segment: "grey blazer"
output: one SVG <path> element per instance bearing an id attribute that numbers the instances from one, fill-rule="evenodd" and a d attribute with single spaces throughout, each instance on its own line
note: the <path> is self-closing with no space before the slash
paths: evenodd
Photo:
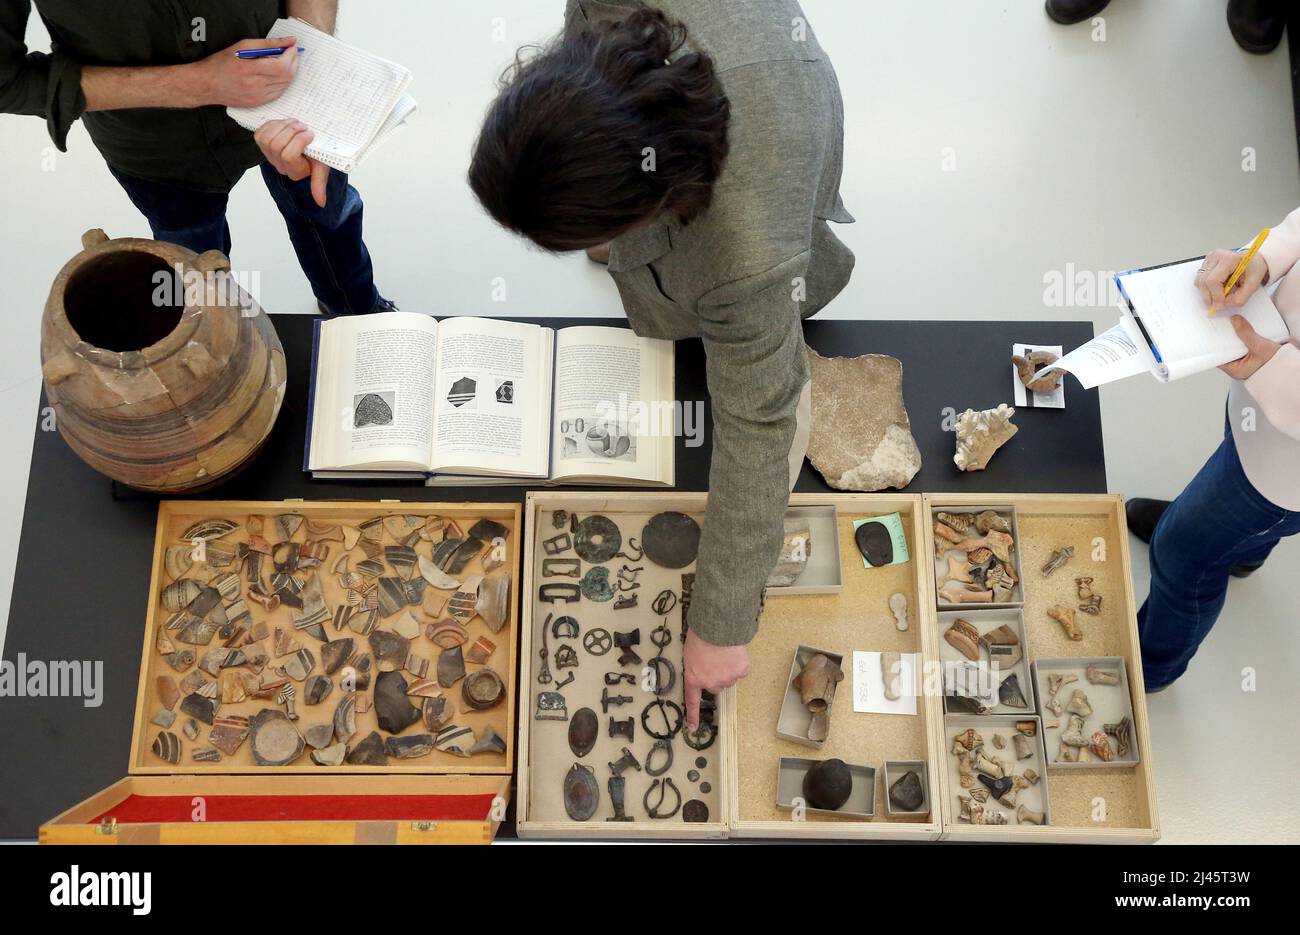
<path id="1" fill-rule="evenodd" d="M 612 243 L 609 270 L 618 286 L 631 327 L 640 335 L 669 339 L 702 338 L 714 421 L 709 495 L 690 614 L 691 628 L 716 645 L 747 644 L 756 633 L 764 585 L 779 556 L 791 481 L 789 459 L 796 432 L 796 411 L 810 374 L 800 321 L 822 308 L 846 286 L 854 265 L 854 254 L 832 234 L 827 222 L 853 222 L 839 196 L 843 151 L 843 106 L 836 75 L 796 0 L 655 0 L 651 4 L 688 27 L 688 48 L 712 56 L 731 108 L 730 152 L 707 212 L 687 226 L 661 221 L 624 235 Z M 643 5 L 636 0 L 569 0 L 565 28 L 584 29 L 603 18 L 618 18 Z"/>

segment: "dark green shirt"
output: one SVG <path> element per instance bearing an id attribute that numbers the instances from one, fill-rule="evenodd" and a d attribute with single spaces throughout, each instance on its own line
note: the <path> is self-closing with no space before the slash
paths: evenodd
<path id="1" fill-rule="evenodd" d="M 281 12 L 279 0 L 0 0 L 0 113 L 43 116 L 52 140 L 63 151 L 71 124 L 81 117 L 93 142 L 113 169 L 135 177 L 206 191 L 227 192 L 247 169 L 260 161 L 261 155 L 250 133 L 231 120 L 220 106 L 185 109 L 142 108 L 86 113 L 80 73 L 83 66 L 161 66 L 195 62 L 240 40 L 265 36 Z M 28 52 L 25 43 L 26 24 L 34 5 L 52 39 L 52 52 Z"/>

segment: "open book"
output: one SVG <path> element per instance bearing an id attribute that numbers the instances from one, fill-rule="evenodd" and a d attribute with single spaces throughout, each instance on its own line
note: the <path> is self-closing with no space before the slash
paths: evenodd
<path id="1" fill-rule="evenodd" d="M 315 323 L 308 440 L 304 469 L 317 478 L 388 478 L 421 476 L 431 484 L 538 483 L 674 485 L 674 412 L 674 352 L 672 342 L 637 337 L 627 328 L 573 326 L 556 331 L 536 325 L 472 317 L 437 320 L 422 314 L 396 312 L 321 320 Z"/>
<path id="2" fill-rule="evenodd" d="M 1164 383 L 1209 370 L 1242 357 L 1248 351 L 1233 329 L 1231 315 L 1241 314 L 1260 335 L 1277 342 L 1289 341 L 1289 332 L 1267 289 L 1259 289 L 1240 309 L 1221 308 L 1213 318 L 1193 281 L 1203 257 L 1115 275 L 1123 309 L 1119 324 L 1066 355 L 1050 367 L 1037 371 L 1040 375 L 1049 369 L 1060 369 L 1075 375 L 1086 389 L 1147 371 Z"/>
<path id="3" fill-rule="evenodd" d="M 271 119 L 296 119 L 307 125 L 315 135 L 305 154 L 340 171 L 351 172 L 364 158 L 401 126 L 416 108 L 416 101 L 404 92 L 413 79 L 409 69 L 348 45 L 298 19 L 279 19 L 268 33 L 268 38 L 296 37 L 302 52 L 294 80 L 278 99 L 256 108 L 227 108 L 228 115 L 243 127 L 255 131 Z"/>

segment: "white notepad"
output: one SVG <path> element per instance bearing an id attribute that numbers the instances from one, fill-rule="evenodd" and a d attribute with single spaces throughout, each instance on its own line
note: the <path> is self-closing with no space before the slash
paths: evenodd
<path id="1" fill-rule="evenodd" d="M 255 108 L 228 108 L 228 115 L 246 129 L 255 130 L 270 120 L 295 119 L 307 125 L 316 136 L 305 151 L 308 156 L 341 171 L 350 172 L 371 152 L 401 126 L 416 108 L 415 100 L 404 92 L 413 79 L 409 69 L 356 48 L 297 19 L 278 19 L 268 34 L 268 38 L 296 37 L 303 50 L 294 80 L 279 99 Z"/>

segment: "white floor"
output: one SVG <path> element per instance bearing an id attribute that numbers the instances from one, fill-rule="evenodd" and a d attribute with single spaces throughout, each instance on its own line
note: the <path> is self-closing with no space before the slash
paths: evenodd
<path id="1" fill-rule="evenodd" d="M 1048 22 L 1038 0 L 928 0 L 804 0 L 805 11 L 840 73 L 848 119 L 844 198 L 860 222 L 842 233 L 859 257 L 857 278 L 825 315 L 848 318 L 1090 319 L 1103 330 L 1116 315 L 1081 287 L 1063 307 L 1044 299 L 1050 277 L 1112 271 L 1188 256 L 1246 241 L 1300 203 L 1300 178 L 1286 50 L 1259 59 L 1238 51 L 1225 26 L 1223 0 L 1115 0 L 1106 14 L 1104 42 L 1085 25 L 1066 29 Z M 619 315 L 620 307 L 608 277 L 581 259 L 555 259 L 515 242 L 480 215 L 463 180 L 476 125 L 516 45 L 540 39 L 558 28 L 563 0 L 387 0 L 381 16 L 355 0 L 343 0 L 342 37 L 413 67 L 421 110 L 410 129 L 378 153 L 353 179 L 366 198 L 368 236 L 383 290 L 407 309 L 442 315 Z M 1300 750 L 1291 737 L 1300 700 L 1300 642 L 1291 630 L 1296 595 L 1288 574 L 1300 557 L 1300 542 L 1281 546 L 1262 573 L 1233 587 L 1228 610 L 1183 681 L 1150 701 L 1164 842 L 1300 841 L 1300 803 L 1294 793 Z M 0 514 L 12 517 L 0 539 L 0 633 L 7 614 L 39 384 L 38 326 L 49 284 L 88 228 L 103 227 L 111 236 L 149 235 L 145 223 L 114 183 L 79 125 L 66 155 L 53 153 L 40 119 L 2 116 L 0 275 L 7 311 L 0 319 L 0 345 L 12 350 L 0 382 Z M 1129 494 L 1173 496 L 1220 439 L 1226 379 L 1216 373 L 1163 388 L 1142 377 L 1102 391 L 1111 488 Z M 254 172 L 232 194 L 235 268 L 260 272 L 263 304 L 273 312 L 311 312 L 314 306 L 277 214 Z M 1136 587 L 1145 593 L 1145 552 L 1135 547 Z M 38 21 L 28 37 L 32 48 L 48 47 Z M 1257 691 L 1240 688 L 1246 667 L 1257 672 Z M 491 298 L 496 278 L 507 281 L 507 302 Z M 1244 150 L 1254 153 L 1254 171 L 1243 170 Z M 913 411 L 914 421 L 941 415 Z"/>

